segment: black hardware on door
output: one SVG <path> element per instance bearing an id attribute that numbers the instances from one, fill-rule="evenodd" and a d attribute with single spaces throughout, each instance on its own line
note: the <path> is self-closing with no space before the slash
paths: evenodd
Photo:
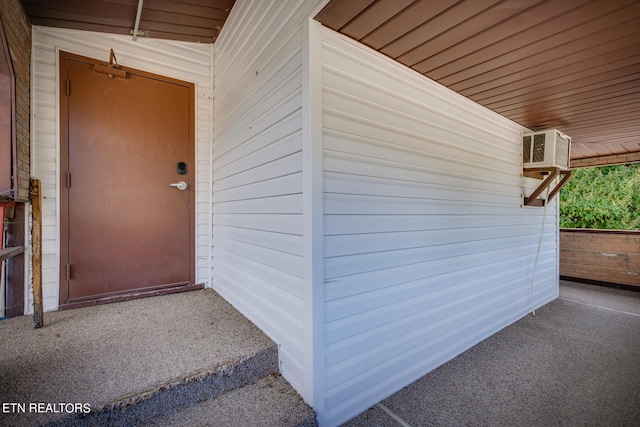
<path id="1" fill-rule="evenodd" d="M 178 174 L 183 175 L 185 175 L 187 172 L 187 167 L 186 163 L 182 162 L 179 162 L 177 166 L 177 170 Z"/>

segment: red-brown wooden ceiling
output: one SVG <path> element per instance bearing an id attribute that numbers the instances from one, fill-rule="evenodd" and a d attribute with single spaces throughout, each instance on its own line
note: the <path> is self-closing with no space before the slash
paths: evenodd
<path id="1" fill-rule="evenodd" d="M 214 42 L 236 0 L 144 0 L 139 27 L 147 37 L 209 43 Z M 138 7 L 138 0 L 21 0 L 22 5 L 30 19 L 31 23 L 37 25 L 97 31 L 118 34 L 132 34 Z"/>
<path id="2" fill-rule="evenodd" d="M 640 161 L 640 1 L 617 0 L 331 0 L 315 18 L 322 24 L 353 38 L 507 117 L 531 129 L 556 127 L 573 138 L 572 160 L 617 155 L 631 161 Z M 233 5 L 235 0 L 144 0 L 140 28 L 149 37 L 213 43 Z M 126 34 L 130 34 L 134 24 L 138 0 L 21 0 L 33 24 Z"/>

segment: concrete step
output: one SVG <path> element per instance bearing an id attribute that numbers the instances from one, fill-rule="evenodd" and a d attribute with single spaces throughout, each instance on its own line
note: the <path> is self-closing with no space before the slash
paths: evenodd
<path id="1" fill-rule="evenodd" d="M 45 327 L 35 330 L 30 316 L 0 320 L 0 399 L 3 403 L 0 426 L 75 425 L 110 426 L 141 425 L 220 396 L 278 372 L 277 345 L 212 290 L 201 290 L 45 314 Z M 90 409 L 89 414 L 74 410 L 74 405 Z"/>
<path id="2" fill-rule="evenodd" d="M 273 346 L 242 360 L 230 361 L 215 368 L 194 372 L 157 384 L 150 388 L 134 391 L 100 407 L 93 408 L 89 414 L 76 414 L 65 416 L 43 424 L 47 426 L 65 427 L 70 426 L 84 427 L 97 426 L 135 426 L 150 422 L 159 417 L 166 416 L 187 408 L 196 403 L 213 399 L 222 394 L 242 387 L 277 372 L 278 361 L 277 348 Z"/>
<path id="3" fill-rule="evenodd" d="M 200 427 L 222 426 L 227 427 L 261 427 L 312 427 L 317 426 L 315 413 L 279 374 L 273 374 L 242 387 L 226 392 L 214 398 L 199 402 L 186 408 L 167 415 L 160 416 L 143 426 L 148 427 L 181 427 L 185 426 Z"/>

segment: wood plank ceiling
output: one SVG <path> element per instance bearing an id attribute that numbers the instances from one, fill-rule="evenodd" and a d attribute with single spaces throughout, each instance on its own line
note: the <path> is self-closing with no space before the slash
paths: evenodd
<path id="1" fill-rule="evenodd" d="M 533 130 L 555 127 L 572 137 L 572 160 L 615 155 L 619 158 L 640 161 L 640 2 L 625 0 L 364 0 L 332 0 L 316 17 L 322 24 L 375 49 L 424 75 Z"/>
<path id="2" fill-rule="evenodd" d="M 196 42 L 213 43 L 217 37 L 236 0 L 144 0 L 139 24 L 140 36 Z M 127 35 L 132 34 L 138 7 L 138 0 L 20 0 L 32 24 L 37 25 L 77 29 Z"/>
<path id="3" fill-rule="evenodd" d="M 324 25 L 365 44 L 454 90 L 531 129 L 556 127 L 573 138 L 572 160 L 610 156 L 596 161 L 603 163 L 610 161 L 613 154 L 632 161 L 640 161 L 640 1 L 619 0 L 331 0 L 315 18 Z M 233 5 L 235 0 L 144 0 L 139 29 L 148 37 L 214 43 Z M 33 24 L 131 35 L 139 0 L 20 0 Z"/>

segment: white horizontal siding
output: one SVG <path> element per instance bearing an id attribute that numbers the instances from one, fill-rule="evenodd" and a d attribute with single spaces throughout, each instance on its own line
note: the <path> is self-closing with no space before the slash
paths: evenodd
<path id="1" fill-rule="evenodd" d="M 316 2 L 247 0 L 236 2 L 216 44 L 215 69 L 213 184 L 213 278 L 214 288 L 275 341 L 279 344 L 280 368 L 284 376 L 300 393 L 304 394 L 304 297 L 303 168 L 302 148 L 303 116 L 303 28 Z"/>
<path id="2" fill-rule="evenodd" d="M 522 179 L 520 126 L 326 28 L 322 33 L 324 216 L 325 416 L 329 424 L 339 424 L 381 400 L 530 311 L 530 283 L 543 220 L 545 224 L 533 295 L 533 306 L 544 304 L 557 296 L 557 223 L 555 203 L 547 210 L 522 207 L 522 195 L 532 184 Z"/>
<path id="3" fill-rule="evenodd" d="M 32 71 L 32 175 L 42 181 L 43 197 L 43 289 L 45 310 L 57 310 L 59 299 L 59 158 L 58 63 L 58 51 L 62 50 L 89 57 L 105 60 L 109 58 L 109 49 L 114 49 L 119 63 L 126 66 L 194 83 L 196 87 L 196 166 L 195 170 L 196 242 L 196 281 L 210 286 L 210 232 L 211 204 L 210 173 L 212 128 L 212 46 L 203 44 L 139 38 L 137 42 L 126 36 L 35 26 L 33 30 Z M 33 311 L 30 299 L 26 306 L 28 312 Z"/>

